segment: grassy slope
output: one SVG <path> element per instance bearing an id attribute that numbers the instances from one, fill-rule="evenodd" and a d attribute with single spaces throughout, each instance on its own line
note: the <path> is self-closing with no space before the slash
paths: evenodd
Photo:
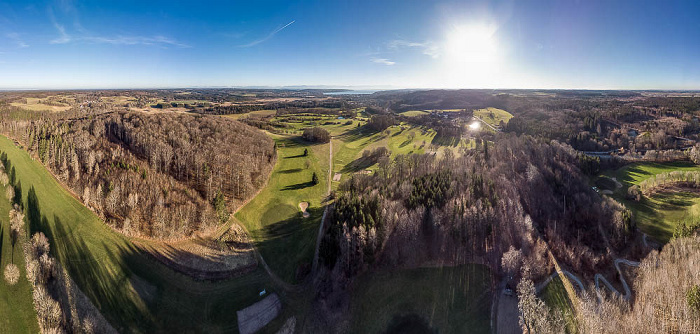
<path id="1" fill-rule="evenodd" d="M 442 333 L 460 333 L 467 329 L 472 333 L 488 333 L 490 326 L 491 295 L 490 290 L 490 274 L 485 266 L 475 264 L 456 267 L 410 269 L 365 274 L 353 284 L 351 298 L 352 326 L 351 333 L 383 333 L 394 317 L 414 314 L 428 322 L 430 326 Z"/>
<path id="2" fill-rule="evenodd" d="M 513 115 L 504 110 L 490 107 L 488 108 L 475 110 L 474 115 L 479 117 L 485 122 L 495 127 L 499 125 L 502 120 L 506 124 L 513 116 Z"/>
<path id="3" fill-rule="evenodd" d="M 30 185 L 35 187 L 42 219 L 30 222 L 33 228 L 46 232 L 51 241 L 52 252 L 69 271 L 72 277 L 114 326 L 121 332 L 208 332 L 212 333 L 237 332 L 236 311 L 260 300 L 257 292 L 265 288 L 269 293 L 276 290 L 265 273 L 260 269 L 241 277 L 219 282 L 200 282 L 176 273 L 139 251 L 124 237 L 112 231 L 93 214 L 58 184 L 40 163 L 31 159 L 26 152 L 18 148 L 7 138 L 0 136 L 0 150 L 7 153 L 21 183 L 23 196 L 26 205 Z M 276 319 L 272 327 L 279 326 L 289 311 L 303 309 L 305 305 L 294 305 L 285 308 L 283 316 Z M 133 284 L 135 277 L 140 277 L 144 284 Z"/>
<path id="4" fill-rule="evenodd" d="M 310 264 L 314 253 L 315 241 L 322 212 L 321 201 L 327 192 L 328 154 L 328 144 L 315 145 L 290 137 L 272 135 L 278 146 L 277 151 L 278 159 L 266 187 L 252 200 L 235 215 L 247 228 L 266 262 L 278 276 L 290 283 L 295 282 L 295 273 L 298 266 L 305 263 Z M 310 218 L 302 218 L 298 205 L 302 201 L 309 202 Z M 313 171 L 317 173 L 320 182 L 315 186 L 310 183 Z M 309 153 L 308 157 L 303 156 L 304 149 L 308 149 Z M 305 166 L 305 161 L 309 162 L 309 170 Z"/>
<path id="5" fill-rule="evenodd" d="M 32 301 L 32 294 L 31 287 L 26 277 L 26 270 L 20 242 L 19 240 L 15 246 L 13 255 L 10 233 L 10 225 L 8 215 L 11 207 L 9 202 L 4 197 L 5 188 L 0 185 L 0 190 L 4 196 L 0 200 L 0 275 L 1 277 L 7 264 L 13 263 L 19 267 L 21 276 L 19 281 L 15 285 L 11 286 L 4 280 L 4 276 L 0 281 L 0 332 L 7 333 L 38 333 L 39 330 L 36 315 Z"/>
<path id="6" fill-rule="evenodd" d="M 540 296 L 550 309 L 561 311 L 566 321 L 567 328 L 567 332 L 572 333 L 576 332 L 575 316 L 572 304 L 567 294 L 561 279 L 562 278 L 556 277 L 544 288 Z"/>
<path id="7" fill-rule="evenodd" d="M 676 223 L 688 216 L 700 213 L 700 199 L 697 194 L 689 191 L 656 193 L 649 198 L 645 197 L 639 202 L 626 200 L 625 196 L 628 187 L 638 184 L 654 175 L 677 170 L 689 170 L 700 171 L 700 166 L 685 162 L 676 162 L 674 163 L 634 163 L 615 170 L 606 171 L 601 175 L 609 177 L 614 177 L 624 186 L 614 192 L 613 197 L 624 204 L 633 211 L 639 228 L 650 236 L 662 242 L 667 242 L 672 235 Z"/>

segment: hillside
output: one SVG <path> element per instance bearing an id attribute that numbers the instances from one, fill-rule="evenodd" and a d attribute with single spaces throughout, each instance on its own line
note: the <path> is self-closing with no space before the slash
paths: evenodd
<path id="1" fill-rule="evenodd" d="M 160 238 L 180 237 L 211 228 L 227 220 L 229 213 L 252 196 L 265 183 L 275 161 L 274 142 L 260 132 L 233 120 L 208 116 L 194 116 L 177 113 L 164 113 L 154 114 L 119 112 L 88 115 L 77 113 L 25 113 L 7 108 L 0 112 L 3 133 L 17 139 L 79 197 L 89 207 L 98 213 L 109 225 L 127 235 Z"/>

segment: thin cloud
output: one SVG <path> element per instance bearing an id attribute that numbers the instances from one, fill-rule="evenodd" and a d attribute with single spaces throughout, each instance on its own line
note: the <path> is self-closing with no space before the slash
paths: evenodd
<path id="1" fill-rule="evenodd" d="M 241 45 L 239 47 L 245 48 L 254 46 L 260 44 L 269 40 L 275 36 L 278 33 L 284 29 L 295 23 L 295 20 L 292 20 L 292 21 L 283 26 L 278 28 L 271 32 L 269 34 L 262 38 L 251 42 L 247 44 Z"/>
<path id="2" fill-rule="evenodd" d="M 158 35 L 154 36 L 125 36 L 121 35 L 113 36 L 101 36 L 91 35 L 80 23 L 77 17 L 77 13 L 70 2 L 66 1 L 64 11 L 72 12 L 75 16 L 74 23 L 75 29 L 81 34 L 75 37 L 67 33 L 64 25 L 58 23 L 51 8 L 48 8 L 48 15 L 59 35 L 60 36 L 50 41 L 51 44 L 64 44 L 74 42 L 82 42 L 102 44 L 123 45 L 137 45 L 160 46 L 164 47 L 171 46 L 183 48 L 189 48 L 191 46 L 170 38 Z"/>
<path id="3" fill-rule="evenodd" d="M 49 42 L 52 44 L 64 44 L 69 42 L 72 40 L 71 36 L 67 34 L 64 26 L 58 23 L 51 7 L 48 7 L 48 15 L 50 20 L 58 32 L 60 37 L 54 39 Z"/>
<path id="4" fill-rule="evenodd" d="M 55 27 L 59 33 L 59 37 L 50 41 L 51 44 L 63 44 L 71 42 L 73 40 L 70 35 L 67 34 L 64 26 L 54 22 Z"/>
<path id="5" fill-rule="evenodd" d="M 100 43 L 118 45 L 159 45 L 166 46 L 168 45 L 183 48 L 190 48 L 191 46 L 163 36 L 143 37 L 145 36 L 123 36 L 119 35 L 114 37 L 94 36 L 90 36 L 80 37 L 79 40 L 94 43 Z"/>
<path id="6" fill-rule="evenodd" d="M 8 38 L 15 42 L 18 48 L 25 48 L 29 47 L 29 45 L 23 41 L 18 33 L 13 33 L 7 33 L 6 36 Z"/>
<path id="7" fill-rule="evenodd" d="M 404 40 L 393 40 L 388 43 L 388 47 L 391 49 L 412 48 L 416 48 L 420 49 L 422 53 L 429 56 L 433 58 L 438 58 L 440 55 L 440 51 L 438 47 L 434 43 L 430 41 L 422 42 L 416 42 Z"/>
<path id="8" fill-rule="evenodd" d="M 371 58 L 370 60 L 375 63 L 384 65 L 391 66 L 396 64 L 396 62 L 390 60 L 385 58 Z"/>

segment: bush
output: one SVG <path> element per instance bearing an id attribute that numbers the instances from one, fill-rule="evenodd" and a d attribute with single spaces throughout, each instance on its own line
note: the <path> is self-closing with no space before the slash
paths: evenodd
<path id="1" fill-rule="evenodd" d="M 319 180 L 317 174 L 314 172 L 312 176 L 312 181 L 311 181 L 313 185 L 315 185 L 319 183 Z"/>
<path id="2" fill-rule="evenodd" d="M 212 203 L 216 211 L 218 217 L 221 223 L 228 221 L 229 217 L 229 213 L 227 208 L 226 206 L 226 202 L 223 194 L 219 191 L 215 197 L 214 196 L 213 203 Z"/>
<path id="3" fill-rule="evenodd" d="M 687 302 L 690 308 L 696 311 L 700 311 L 700 285 L 696 285 L 691 287 L 688 291 L 686 295 Z"/>
<path id="4" fill-rule="evenodd" d="M 9 285 L 13 285 L 17 283 L 19 279 L 20 273 L 18 267 L 14 264 L 9 264 L 5 267 L 4 272 L 4 277 L 7 282 Z"/>
<path id="5" fill-rule="evenodd" d="M 305 129 L 301 137 L 306 140 L 311 142 L 326 143 L 330 142 L 330 133 L 326 130 L 322 128 L 316 127 L 312 127 L 314 128 L 309 128 Z"/>

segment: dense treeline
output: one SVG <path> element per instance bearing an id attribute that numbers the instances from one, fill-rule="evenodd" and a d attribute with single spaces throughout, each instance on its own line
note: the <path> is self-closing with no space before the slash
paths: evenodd
<path id="1" fill-rule="evenodd" d="M 84 203 L 106 219 L 109 224 L 127 234 L 163 238 L 183 236 L 216 225 L 230 210 L 252 196 L 264 183 L 275 162 L 274 142 L 263 134 L 238 122 L 224 118 L 170 113 L 150 114 L 121 112 L 69 118 L 59 114 L 35 114 L 31 120 L 18 118 L 15 112 L 0 112 L 2 132 L 18 139 L 82 199 Z M 229 205 L 221 206 L 223 197 Z"/>
<path id="2" fill-rule="evenodd" d="M 315 127 L 311 128 L 307 128 L 303 131 L 302 138 L 308 141 L 313 142 L 323 143 L 327 143 L 331 140 L 330 133 L 326 130 L 319 127 Z"/>
<path id="3" fill-rule="evenodd" d="M 680 171 L 675 171 L 657 174 L 652 176 L 636 185 L 632 186 L 628 188 L 628 197 L 631 199 L 640 200 L 643 194 L 647 195 L 656 189 L 662 187 L 672 185 L 683 187 L 696 188 L 700 188 L 700 172 L 696 171 L 686 171 L 678 170 Z"/>
<path id="4" fill-rule="evenodd" d="M 544 244 L 537 236 L 543 236 L 556 256 L 577 272 L 594 272 L 597 267 L 609 263 L 607 247 L 600 235 L 602 229 L 614 247 L 623 247 L 634 228 L 631 216 L 621 205 L 608 198 L 600 198 L 590 187 L 578 165 L 578 156 L 570 147 L 556 142 L 548 143 L 528 137 L 501 135 L 492 145 L 482 145 L 458 158 L 447 151 L 442 159 L 432 154 L 397 156 L 394 160 L 382 159 L 374 175 L 357 175 L 340 185 L 336 201 L 328 218 L 330 223 L 321 245 L 321 259 L 331 273 L 328 282 L 340 282 L 361 272 L 374 263 L 390 266 L 417 265 L 434 262 L 455 264 L 475 261 L 490 264 L 495 271 L 500 269 L 502 254 L 512 246 L 523 255 L 522 263 L 532 280 L 547 274 L 549 266 Z"/>
<path id="5" fill-rule="evenodd" d="M 394 125 L 396 122 L 395 118 L 391 115 L 372 115 L 366 124 L 367 127 L 375 131 L 382 131 L 389 127 Z"/>

